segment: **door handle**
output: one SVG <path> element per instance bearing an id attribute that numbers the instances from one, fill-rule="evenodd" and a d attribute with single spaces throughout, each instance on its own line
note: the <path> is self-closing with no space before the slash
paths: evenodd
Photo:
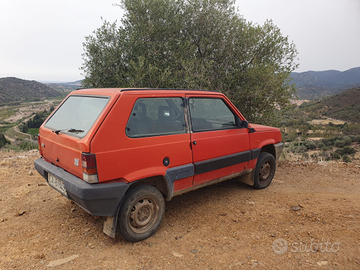
<path id="1" fill-rule="evenodd" d="M 193 145 L 197 145 L 197 141 L 193 141 Z"/>

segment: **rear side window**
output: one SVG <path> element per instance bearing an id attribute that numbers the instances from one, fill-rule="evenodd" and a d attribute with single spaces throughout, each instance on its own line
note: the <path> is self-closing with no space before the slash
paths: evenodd
<path id="1" fill-rule="evenodd" d="M 231 110 L 227 106 L 223 100 L 218 98 L 190 98 L 189 100 L 190 116 L 192 125 L 192 129 L 194 132 L 203 131 L 216 130 L 229 129 L 236 128 L 236 120 L 235 116 Z"/>
<path id="2" fill-rule="evenodd" d="M 132 110 L 126 129 L 126 135 L 133 138 L 140 137 L 145 137 L 186 133 L 186 129 L 184 113 L 184 103 L 182 98 L 139 98 L 136 102 Z"/>
<path id="3" fill-rule="evenodd" d="M 46 123 L 45 127 L 52 129 L 57 132 L 62 132 L 72 134 L 78 137 L 84 137 L 88 132 L 95 122 L 105 107 L 109 100 L 109 97 L 85 96 L 80 96 L 75 95 L 67 97 L 67 99 L 57 110 Z"/>

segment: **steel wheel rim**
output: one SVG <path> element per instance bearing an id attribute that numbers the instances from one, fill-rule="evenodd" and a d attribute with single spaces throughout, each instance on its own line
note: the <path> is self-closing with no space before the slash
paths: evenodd
<path id="1" fill-rule="evenodd" d="M 153 226 L 156 221 L 159 214 L 159 208 L 155 201 L 153 199 L 149 198 L 145 198 L 138 200 L 132 207 L 129 216 L 129 225 L 132 231 L 136 233 L 142 233 L 147 231 Z"/>
<path id="2" fill-rule="evenodd" d="M 265 162 L 261 167 L 259 173 L 259 177 L 260 181 L 266 181 L 269 177 L 271 174 L 271 166 L 269 162 Z"/>

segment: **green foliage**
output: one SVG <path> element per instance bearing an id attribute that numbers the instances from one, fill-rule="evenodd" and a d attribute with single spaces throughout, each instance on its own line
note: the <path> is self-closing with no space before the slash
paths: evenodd
<path id="1" fill-rule="evenodd" d="M 0 135 L 0 148 L 4 146 L 5 145 L 10 143 L 1 132 Z"/>
<path id="2" fill-rule="evenodd" d="M 193 1 L 177 0 L 122 0 L 120 6 L 126 11 L 120 25 L 104 21 L 102 26 L 93 32 L 93 35 L 85 38 L 82 70 L 86 76 L 82 83 L 84 87 L 131 87 L 176 88 L 217 90 L 225 93 L 250 121 L 271 124 L 278 121 L 277 106 L 286 107 L 289 103 L 289 99 L 295 91 L 295 86 L 289 83 L 289 75 L 297 66 L 295 60 L 297 53 L 295 47 L 271 21 L 267 21 L 261 26 L 248 22 L 234 10 L 234 0 L 199 0 Z"/>
<path id="3" fill-rule="evenodd" d="M 342 157 L 343 162 L 349 163 L 350 161 L 351 163 L 351 158 L 349 156 L 345 155 Z"/>
<path id="4" fill-rule="evenodd" d="M 306 145 L 307 149 L 310 150 L 314 150 L 318 147 L 317 146 L 314 142 L 307 142 Z"/>
<path id="5" fill-rule="evenodd" d="M 326 146 L 331 146 L 332 145 L 331 141 L 330 141 L 327 139 L 321 139 L 321 141 L 320 142 Z"/>
<path id="6" fill-rule="evenodd" d="M 341 148 L 345 146 L 346 144 L 347 143 L 343 140 L 336 140 L 334 144 L 335 146 Z"/>
<path id="7" fill-rule="evenodd" d="M 21 150 L 27 150 L 36 149 L 38 148 L 38 144 L 28 140 L 24 140 L 20 145 L 21 146 L 19 146 Z"/>
<path id="8" fill-rule="evenodd" d="M 39 133 L 39 128 L 29 128 L 27 133 L 28 133 L 34 136 L 35 138 Z"/>
<path id="9" fill-rule="evenodd" d="M 49 113 L 47 110 L 43 110 L 45 111 L 38 112 L 29 120 L 25 123 L 23 123 L 20 125 L 19 126 L 20 131 L 24 133 L 28 133 L 34 135 L 32 136 L 36 136 L 38 133 L 39 128 L 46 118 L 47 118 L 51 111 L 51 109 Z"/>
<path id="10" fill-rule="evenodd" d="M 344 136 L 343 139 L 345 143 L 345 145 L 350 145 L 352 142 L 352 140 L 350 136 Z"/>
<path id="11" fill-rule="evenodd" d="M 50 114 L 45 110 L 41 112 L 37 112 L 32 119 L 29 120 L 26 124 L 28 128 L 39 128 L 44 121 L 47 117 Z"/>
<path id="12" fill-rule="evenodd" d="M 292 132 L 288 132 L 290 133 L 286 135 L 288 136 L 284 136 L 284 141 L 289 142 L 295 141 L 297 138 L 298 137 L 296 131 L 294 130 L 290 131 Z"/>
<path id="13" fill-rule="evenodd" d="M 357 151 L 352 147 L 348 146 L 343 147 L 345 148 L 340 148 L 335 151 L 337 153 L 342 156 L 348 154 L 353 154 Z"/>

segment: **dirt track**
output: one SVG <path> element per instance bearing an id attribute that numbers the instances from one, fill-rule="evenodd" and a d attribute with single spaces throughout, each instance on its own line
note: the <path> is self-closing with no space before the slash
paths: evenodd
<path id="1" fill-rule="evenodd" d="M 37 151 L 26 153 L 0 152 L 0 269 L 83 269 L 360 269 L 360 170 L 359 166 L 340 163 L 323 165 L 319 164 L 291 164 L 283 161 L 279 163 L 278 169 L 273 183 L 266 190 L 254 190 L 243 184 L 233 180 L 182 195 L 166 203 L 165 217 L 159 230 L 153 237 L 138 243 L 127 243 L 119 237 L 112 239 L 102 233 L 102 219 L 88 214 L 45 184 L 45 180 L 34 170 L 32 162 L 37 157 Z"/>

